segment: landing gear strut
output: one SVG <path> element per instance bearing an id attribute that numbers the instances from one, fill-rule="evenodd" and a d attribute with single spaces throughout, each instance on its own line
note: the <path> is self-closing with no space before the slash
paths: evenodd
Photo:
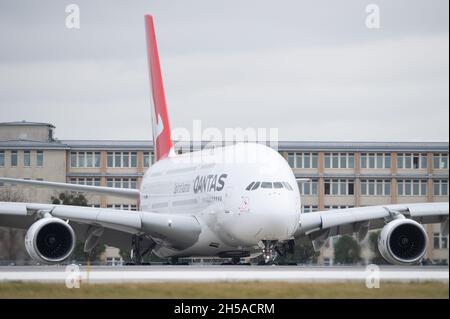
<path id="1" fill-rule="evenodd" d="M 266 264 L 269 263 L 273 262 L 277 256 L 277 254 L 275 250 L 275 245 L 276 247 L 277 241 L 275 240 L 264 240 L 263 243 L 264 244 L 263 253 L 264 261 Z"/>
<path id="2" fill-rule="evenodd" d="M 132 240 L 131 247 L 132 245 L 131 253 L 131 257 L 130 255 L 132 262 L 136 265 L 140 265 L 142 262 L 141 245 L 142 237 L 138 235 L 134 235 L 132 236 Z"/>
<path id="3" fill-rule="evenodd" d="M 142 250 L 142 246 L 143 236 L 141 235 L 133 235 L 131 245 L 132 247 L 130 256 L 132 261 L 135 265 L 141 265 L 143 261 L 143 257 L 147 254 L 153 249 L 155 245 L 152 243 L 148 248 L 143 251 Z"/>

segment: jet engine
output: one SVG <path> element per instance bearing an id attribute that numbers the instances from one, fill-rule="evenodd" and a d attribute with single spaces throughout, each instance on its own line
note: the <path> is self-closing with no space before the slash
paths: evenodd
<path id="1" fill-rule="evenodd" d="M 420 261 L 426 253 L 428 238 L 424 228 L 416 221 L 409 219 L 402 218 L 393 220 L 383 227 L 378 240 L 378 247 L 381 254 L 385 260 L 393 264 L 402 265 L 407 265 L 416 263 Z"/>
<path id="2" fill-rule="evenodd" d="M 75 247 L 75 243 L 76 239 L 75 234 L 71 226 L 61 219 L 51 217 L 49 218 L 42 218 L 31 225 L 25 236 L 25 246 L 28 253 L 35 261 L 50 264 L 60 263 L 69 257 L 72 253 Z"/>

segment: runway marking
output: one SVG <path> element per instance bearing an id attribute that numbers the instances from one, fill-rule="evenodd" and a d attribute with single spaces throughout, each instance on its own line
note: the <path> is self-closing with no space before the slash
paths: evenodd
<path id="1" fill-rule="evenodd" d="M 172 267 L 168 266 L 162 267 L 158 266 L 140 267 L 95 267 L 91 266 L 88 272 L 85 268 L 80 271 L 81 282 L 100 283 L 149 282 L 222 282 L 245 281 L 278 281 L 301 282 L 341 282 L 358 281 L 365 282 L 368 274 L 364 268 L 357 268 L 345 267 L 339 268 L 333 267 L 316 269 L 299 267 L 230 267 Z M 449 282 L 449 269 L 444 267 L 437 269 L 415 267 L 411 269 L 407 267 L 403 268 L 393 268 L 387 267 L 380 270 L 380 281 L 413 282 L 434 281 Z M 43 267 L 23 269 L 23 267 L 11 267 L 5 270 L 0 267 L 0 281 L 5 282 L 17 281 L 36 282 L 65 282 L 67 274 L 62 267 Z"/>

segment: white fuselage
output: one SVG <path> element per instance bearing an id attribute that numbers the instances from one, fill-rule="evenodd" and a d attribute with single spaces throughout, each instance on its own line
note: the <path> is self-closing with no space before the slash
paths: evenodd
<path id="1" fill-rule="evenodd" d="M 141 189 L 140 210 L 150 212 L 192 215 L 196 217 L 202 229 L 199 239 L 194 245 L 180 252 L 160 245 L 153 250 L 160 257 L 177 256 L 224 256 L 241 252 L 253 253 L 260 250 L 259 246 L 263 240 L 271 240 L 282 241 L 291 239 L 299 224 L 301 209 L 300 197 L 295 177 L 285 159 L 275 150 L 260 144 L 242 143 L 224 147 L 183 154 L 158 161 L 146 173 L 143 179 Z M 254 189 L 247 189 L 251 182 Z"/>

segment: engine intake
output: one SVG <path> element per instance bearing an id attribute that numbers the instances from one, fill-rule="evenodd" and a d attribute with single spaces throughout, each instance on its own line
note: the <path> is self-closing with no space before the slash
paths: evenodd
<path id="1" fill-rule="evenodd" d="M 69 257 L 72 253 L 75 247 L 76 238 L 73 229 L 69 224 L 58 218 L 43 218 L 34 223 L 27 232 L 25 239 L 25 246 L 29 255 L 36 261 L 51 264 L 60 263 Z"/>
<path id="2" fill-rule="evenodd" d="M 404 265 L 413 264 L 419 262 L 424 256 L 426 252 L 428 239 L 427 235 L 423 227 L 415 221 L 410 219 L 397 219 L 388 223 L 382 230 L 379 237 L 378 244 L 379 251 L 385 260 L 393 264 Z"/>

